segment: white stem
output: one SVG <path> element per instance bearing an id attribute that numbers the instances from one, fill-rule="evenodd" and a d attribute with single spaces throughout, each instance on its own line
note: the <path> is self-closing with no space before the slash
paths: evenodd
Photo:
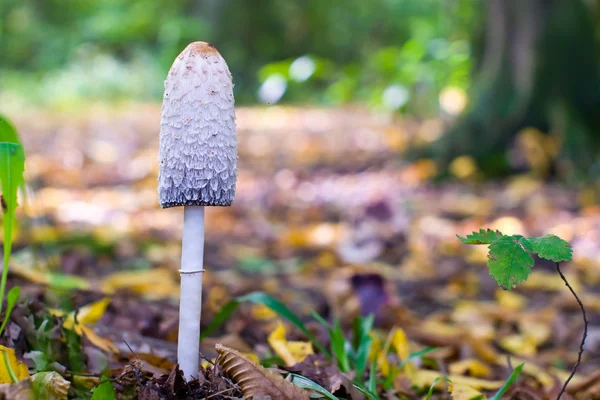
<path id="1" fill-rule="evenodd" d="M 184 224 L 182 242 L 182 257 L 180 273 L 181 279 L 180 313 L 179 326 L 178 351 L 177 356 L 179 365 L 186 379 L 197 378 L 199 369 L 199 347 L 200 325 L 202 298 L 203 257 L 204 247 L 204 206 L 184 206 Z"/>

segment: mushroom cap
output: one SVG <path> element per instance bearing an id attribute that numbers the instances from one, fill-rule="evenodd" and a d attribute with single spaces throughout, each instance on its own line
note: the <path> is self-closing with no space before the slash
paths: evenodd
<path id="1" fill-rule="evenodd" d="M 237 167 L 237 145 L 232 76 L 225 61 L 213 45 L 203 42 L 194 42 L 187 46 L 175 60 L 167 76 L 161 114 L 158 187 L 159 201 L 162 208 L 178 206 L 230 206 L 235 198 Z"/>

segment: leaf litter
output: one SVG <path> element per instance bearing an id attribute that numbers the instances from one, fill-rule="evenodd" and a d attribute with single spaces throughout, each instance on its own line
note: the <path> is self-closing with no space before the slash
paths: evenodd
<path id="1" fill-rule="evenodd" d="M 573 261 L 564 264 L 563 271 L 588 308 L 590 332 L 581 367 L 566 391 L 576 399 L 599 399 L 600 311 L 600 211 L 586 189 L 578 191 L 521 174 L 502 182 L 473 182 L 457 176 L 444 183 L 433 183 L 434 162 L 403 163 L 400 143 L 418 142 L 421 131 L 415 121 L 386 121 L 364 111 L 280 108 L 242 109 L 238 111 L 240 163 L 237 200 L 233 207 L 207 212 L 206 267 L 202 328 L 210 327 L 226 304 L 235 304 L 202 342 L 203 368 L 198 379 L 186 384 L 176 365 L 179 238 L 183 216 L 176 210 L 159 210 L 156 198 L 157 107 L 132 105 L 117 109 L 94 108 L 78 116 L 40 111 L 13 116 L 27 150 L 26 175 L 30 196 L 18 210 L 8 287 L 21 286 L 21 295 L 7 323 L 0 344 L 14 350 L 18 362 L 26 364 L 35 381 L 57 386 L 57 398 L 104 398 L 113 395 L 120 398 L 282 398 L 279 393 L 309 393 L 293 384 L 294 375 L 306 378 L 337 398 L 447 398 L 449 389 L 457 400 L 494 396 L 523 362 L 522 372 L 504 395 L 508 398 L 554 398 L 577 358 L 577 344 L 583 327 L 577 305 L 554 270 L 554 264 L 535 257 L 524 264 L 532 271 L 526 283 L 509 293 L 498 288 L 487 272 L 486 246 L 463 246 L 456 236 L 480 232 L 464 240 L 485 244 L 498 238 L 498 230 L 508 236 L 500 254 L 524 250 L 512 234 L 528 237 L 559 236 L 573 244 Z M 372 354 L 360 355 L 354 321 L 369 314 L 375 317 L 368 336 Z M 269 389 L 257 394 L 239 379 L 239 373 L 255 377 Z M 548 258 L 566 259 L 568 250 L 550 255 L 543 242 L 529 241 L 539 255 Z M 291 319 L 264 296 L 243 297 L 259 291 L 284 304 L 298 319 Z M 335 333 L 311 316 L 317 313 Z M 12 384 L 21 393 L 37 390 Z"/>

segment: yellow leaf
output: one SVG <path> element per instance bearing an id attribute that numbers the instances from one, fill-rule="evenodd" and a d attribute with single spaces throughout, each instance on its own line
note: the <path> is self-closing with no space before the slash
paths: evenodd
<path id="1" fill-rule="evenodd" d="M 522 318 L 519 322 L 519 327 L 521 331 L 526 335 L 533 340 L 536 346 L 540 346 L 550 339 L 552 332 L 549 324 L 538 321 L 532 320 L 528 318 Z"/>
<path id="2" fill-rule="evenodd" d="M 202 359 L 201 362 L 201 366 L 203 369 L 207 369 L 215 365 L 216 360 L 214 357 L 212 360 Z"/>
<path id="3" fill-rule="evenodd" d="M 532 272 L 528 277 L 527 281 L 523 282 L 522 287 L 525 288 L 535 290 L 535 289 L 547 291 L 563 291 L 565 287 L 564 283 L 560 277 L 556 272 L 551 272 L 538 270 Z M 567 277 L 571 285 L 576 292 L 581 291 L 581 283 L 578 277 L 573 275 Z"/>
<path id="4" fill-rule="evenodd" d="M 451 380 L 454 385 L 464 385 L 469 386 L 477 390 L 498 390 L 505 382 L 500 380 L 496 381 L 491 381 L 478 378 L 466 377 L 452 374 L 446 377 Z M 431 370 L 418 370 L 417 373 L 412 381 L 413 385 L 424 389 L 428 388 L 432 385 L 436 378 L 440 377 L 440 372 Z M 441 386 L 444 382 L 437 382 Z"/>
<path id="5" fill-rule="evenodd" d="M 530 337 L 526 335 L 516 334 L 512 334 L 514 335 L 509 335 L 501 339 L 499 344 L 506 350 L 513 354 L 525 357 L 531 357 L 536 355 L 536 344 L 534 340 Z"/>
<path id="6" fill-rule="evenodd" d="M 522 372 L 527 375 L 531 376 L 535 378 L 547 389 L 551 389 L 555 383 L 553 377 L 538 366 L 530 361 L 516 357 L 511 357 L 510 360 L 512 365 L 518 365 L 524 362 L 524 366 Z M 500 355 L 496 360 L 496 364 L 507 367 L 508 365 L 506 357 Z"/>
<path id="7" fill-rule="evenodd" d="M 381 373 L 385 377 L 389 376 L 390 368 L 389 362 L 387 359 L 387 354 L 390 344 L 391 336 L 392 332 L 388 335 L 388 339 L 386 339 L 386 343 L 382 346 L 381 340 L 379 336 L 375 332 L 371 331 L 370 336 L 372 339 L 372 344 L 369 353 L 369 361 L 372 362 L 377 358 L 377 364 Z"/>
<path id="8" fill-rule="evenodd" d="M 527 303 L 527 299 L 523 296 L 511 291 L 502 290 L 498 289 L 495 294 L 496 299 L 501 306 L 502 307 L 507 310 L 513 311 L 517 311 L 523 309 Z"/>
<path id="9" fill-rule="evenodd" d="M 6 346 L 0 346 L 0 383 L 13 383 L 10 372 L 6 365 L 5 356 L 8 360 L 8 363 L 17 380 L 21 380 L 29 377 L 30 376 L 26 365 L 18 360 L 15 353 L 15 349 L 4 347 Z"/>
<path id="10" fill-rule="evenodd" d="M 77 320 L 78 325 L 93 325 L 102 317 L 107 307 L 110 302 L 110 298 L 107 297 L 78 309 Z M 75 312 L 71 312 L 64 318 L 63 327 L 66 329 L 76 330 L 74 326 L 75 324 Z M 56 316 L 57 310 L 53 310 Z"/>
<path id="11" fill-rule="evenodd" d="M 170 269 L 164 268 L 155 268 L 150 270 L 136 271 L 124 271 L 111 274 L 101 280 L 100 289 L 106 293 L 111 294 L 119 290 L 127 289 L 142 295 L 146 295 L 153 298 L 162 298 L 166 297 L 179 298 L 180 290 L 173 273 Z"/>
<path id="12" fill-rule="evenodd" d="M 252 317 L 257 320 L 262 321 L 267 321 L 272 320 L 276 318 L 277 314 L 264 304 L 257 304 L 252 306 L 251 311 Z"/>
<path id="13" fill-rule="evenodd" d="M 470 376 L 479 377 L 485 377 L 490 375 L 490 370 L 488 366 L 480 361 L 476 359 L 466 359 L 450 364 L 449 369 L 450 373 L 458 375 L 465 375 L 467 372 Z"/>
<path id="14" fill-rule="evenodd" d="M 401 328 L 397 328 L 394 332 L 391 341 L 391 343 L 396 352 L 397 355 L 401 361 L 405 360 L 411 355 L 408 339 L 405 333 Z M 412 380 L 418 370 L 412 362 L 408 362 L 403 366 L 402 370 L 404 374 L 407 378 Z"/>
<path id="15" fill-rule="evenodd" d="M 302 362 L 308 355 L 313 353 L 312 343 L 299 341 L 287 341 L 285 335 L 286 333 L 284 325 L 279 321 L 277 327 L 268 337 L 268 342 L 279 357 L 281 357 L 287 366 L 291 366 L 299 362 Z"/>
<path id="16" fill-rule="evenodd" d="M 485 397 L 482 393 L 468 385 L 451 383 L 449 386 L 449 390 L 452 395 L 453 400 L 478 400 L 485 399 Z"/>
<path id="17" fill-rule="evenodd" d="M 115 345 L 109 339 L 103 338 L 96 334 L 92 329 L 87 327 L 83 325 L 79 325 L 80 331 L 77 333 L 84 334 L 91 343 L 105 351 L 115 353 L 119 353 L 119 351 Z"/>

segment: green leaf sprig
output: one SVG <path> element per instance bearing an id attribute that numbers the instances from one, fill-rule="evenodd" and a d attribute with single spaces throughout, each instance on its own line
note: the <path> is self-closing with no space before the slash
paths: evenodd
<path id="1" fill-rule="evenodd" d="M 489 245 L 488 264 L 491 275 L 498 285 L 507 290 L 514 288 L 518 284 L 524 282 L 528 277 L 534 264 L 532 254 L 536 254 L 538 257 L 556 262 L 572 261 L 572 249 L 569 243 L 557 236 L 549 234 L 541 237 L 532 237 L 526 238 L 520 235 L 505 235 L 499 231 L 481 229 L 479 232 L 474 232 L 464 237 L 457 236 L 464 244 L 477 245 Z"/>

